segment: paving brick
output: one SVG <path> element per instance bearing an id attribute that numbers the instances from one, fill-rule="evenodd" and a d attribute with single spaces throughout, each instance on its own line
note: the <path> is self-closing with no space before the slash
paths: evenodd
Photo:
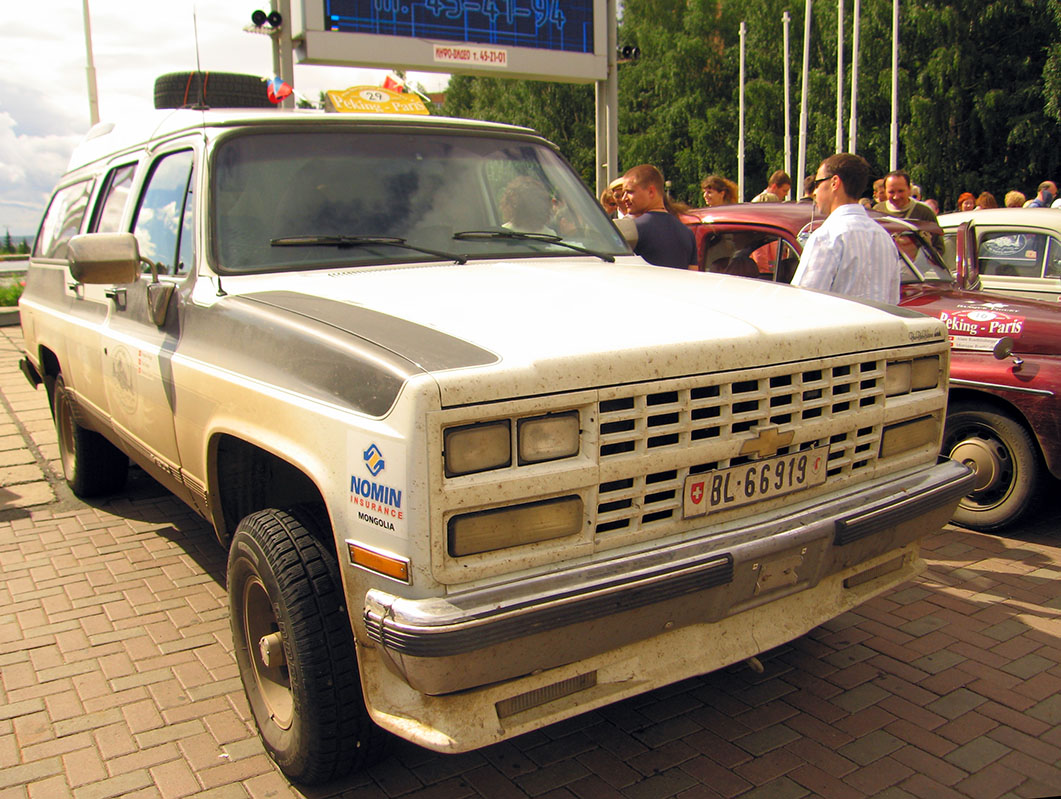
<path id="1" fill-rule="evenodd" d="M 964 688 L 959 688 L 926 705 L 928 710 L 945 718 L 953 720 L 978 707 L 986 701 L 984 697 Z"/>
<path id="2" fill-rule="evenodd" d="M 991 763 L 956 785 L 955 789 L 971 799 L 994 799 L 1011 791 L 1025 781 L 1025 776 L 1018 773 L 999 763 Z"/>

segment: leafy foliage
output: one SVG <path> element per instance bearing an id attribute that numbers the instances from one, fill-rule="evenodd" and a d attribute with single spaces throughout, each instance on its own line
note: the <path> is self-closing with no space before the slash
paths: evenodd
<path id="1" fill-rule="evenodd" d="M 900 6 L 899 163 L 944 209 L 953 207 L 961 191 L 990 191 L 1000 199 L 1008 189 L 1030 190 L 1044 178 L 1058 178 L 1061 164 L 1061 4 L 1056 0 L 903 0 Z M 698 204 L 700 179 L 711 172 L 737 178 L 740 22 L 745 22 L 745 194 L 750 197 L 764 187 L 770 173 L 784 165 L 783 13 L 790 11 L 790 123 L 793 170 L 798 162 L 800 75 L 803 53 L 804 4 L 785 0 L 625 0 L 618 42 L 639 47 L 640 61 L 619 66 L 619 111 L 620 171 L 646 161 L 663 169 L 675 197 Z M 557 143 L 591 186 L 594 179 L 594 103 L 592 87 L 464 76 L 452 78 L 443 113 L 528 125 Z M 857 148 L 879 176 L 889 171 L 890 161 L 892 0 L 861 0 Z M 808 173 L 836 149 L 837 6 L 819 3 L 812 11 L 809 59 L 806 160 Z M 845 8 L 842 143 L 848 149 L 853 20 L 852 1 Z"/>

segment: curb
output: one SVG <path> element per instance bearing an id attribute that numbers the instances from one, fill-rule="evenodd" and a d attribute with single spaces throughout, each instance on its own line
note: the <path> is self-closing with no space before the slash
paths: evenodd
<path id="1" fill-rule="evenodd" d="M 14 307 L 0 308 L 0 327 L 15 326 L 20 325 L 20 316 L 18 306 Z"/>

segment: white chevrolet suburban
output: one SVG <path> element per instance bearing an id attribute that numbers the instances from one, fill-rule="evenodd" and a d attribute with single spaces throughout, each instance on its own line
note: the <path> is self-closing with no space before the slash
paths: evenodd
<path id="1" fill-rule="evenodd" d="M 229 552 L 228 585 L 236 659 L 265 748 L 291 780 L 328 781 L 379 756 L 390 732 L 440 752 L 481 747 L 669 683 L 748 659 L 795 637 L 919 573 L 918 539 L 942 527 L 971 486 L 967 468 L 938 457 L 947 390 L 948 332 L 938 320 L 895 307 L 867 305 L 793 287 L 650 266 L 638 259 L 555 148 L 529 130 L 467 121 L 273 111 L 176 110 L 93 127 L 53 195 L 36 241 L 21 307 L 27 378 L 48 390 L 69 486 L 82 497 L 121 490 L 130 458 L 210 521 Z"/>

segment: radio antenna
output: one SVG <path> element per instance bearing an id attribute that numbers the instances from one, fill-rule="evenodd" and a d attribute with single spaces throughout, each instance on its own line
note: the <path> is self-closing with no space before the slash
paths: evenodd
<path id="1" fill-rule="evenodd" d="M 198 83 L 199 99 L 198 106 L 202 107 L 206 105 L 205 100 L 205 81 L 201 70 L 200 55 L 197 24 L 197 7 L 193 3 L 193 30 L 195 50 L 196 71 L 198 79 Z"/>

